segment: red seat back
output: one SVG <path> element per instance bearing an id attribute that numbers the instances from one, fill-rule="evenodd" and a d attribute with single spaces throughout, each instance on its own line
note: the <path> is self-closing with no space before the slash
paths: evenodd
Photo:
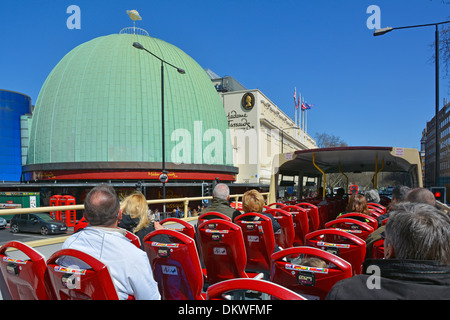
<path id="1" fill-rule="evenodd" d="M 242 231 L 246 250 L 247 258 L 246 270 L 257 271 L 269 271 L 271 262 L 270 258 L 274 251 L 275 247 L 275 241 L 271 219 L 268 217 L 258 213 L 247 213 L 240 215 L 236 218 L 234 223 L 240 227 Z"/>
<path id="2" fill-rule="evenodd" d="M 316 206 L 318 211 L 319 219 L 319 229 L 324 227 L 325 223 L 330 220 L 329 217 L 328 211 L 329 211 L 329 204 L 321 200 L 309 200 L 306 203 Z"/>
<path id="3" fill-rule="evenodd" d="M 376 218 L 377 218 L 383 214 L 382 212 L 378 210 L 373 208 L 369 208 L 370 216 Z"/>
<path id="4" fill-rule="evenodd" d="M 318 230 L 319 228 L 323 228 L 324 224 L 326 220 L 322 221 L 320 218 L 319 213 L 319 209 L 316 205 L 306 202 L 302 202 L 295 205 L 297 206 L 306 209 L 310 223 L 309 229 L 312 231 Z M 325 212 L 325 210 L 322 211 Z"/>
<path id="5" fill-rule="evenodd" d="M 376 241 L 373 244 L 371 255 L 371 258 L 376 259 L 384 259 L 384 239 L 380 239 Z"/>
<path id="6" fill-rule="evenodd" d="M 166 218 L 159 223 L 162 225 L 166 224 L 164 223 L 172 222 L 183 225 L 182 226 L 182 228 L 176 229 L 171 229 L 173 230 L 178 231 L 194 239 L 195 239 L 195 229 L 193 225 L 186 221 L 178 218 Z M 165 227 L 167 228 L 165 229 L 170 229 L 170 228 Z"/>
<path id="7" fill-rule="evenodd" d="M 270 208 L 275 205 L 275 208 L 282 208 L 286 206 L 286 204 L 276 202 L 274 203 L 269 204 L 266 206 Z"/>
<path id="8" fill-rule="evenodd" d="M 379 211 L 383 213 L 382 214 L 386 213 L 386 207 L 383 206 L 383 205 L 376 203 L 372 203 L 370 202 L 366 204 L 369 206 L 367 207 L 371 208 L 375 208 L 379 210 Z"/>
<path id="9" fill-rule="evenodd" d="M 356 212 L 352 212 L 344 214 L 343 214 L 337 217 L 337 219 L 345 218 L 349 218 L 358 220 L 363 222 L 367 224 L 373 228 L 375 231 L 378 227 L 378 224 L 377 219 L 371 216 L 368 216 L 368 215 Z"/>
<path id="10" fill-rule="evenodd" d="M 54 253 L 47 261 L 47 267 L 52 285 L 58 300 L 118 300 L 118 296 L 110 274 L 106 265 L 97 259 L 88 254 L 78 250 L 72 249 L 63 249 Z M 87 265 L 91 268 L 80 268 L 73 266 L 62 266 L 58 264 L 58 259 L 64 257 L 70 257 L 75 265 L 77 261 L 81 261 L 83 266 Z"/>
<path id="11" fill-rule="evenodd" d="M 276 220 L 277 220 L 281 227 L 276 233 L 275 231 L 275 236 L 276 244 L 281 247 L 284 248 L 292 247 L 294 242 L 295 236 L 295 232 L 294 228 L 292 215 L 288 212 L 281 209 L 275 208 L 277 209 L 269 209 L 264 212 L 269 213 L 273 215 Z"/>
<path id="12" fill-rule="evenodd" d="M 149 233 L 144 239 L 144 247 L 150 262 L 155 280 L 158 283 L 159 291 L 163 300 L 203 300 L 201 293 L 203 285 L 203 275 L 194 239 L 180 232 L 168 229 L 160 229 Z M 171 243 L 160 243 L 152 241 L 152 238 L 162 234 L 169 236 Z"/>
<path id="13" fill-rule="evenodd" d="M 352 276 L 352 266 L 345 260 L 333 254 L 317 248 L 301 246 L 303 247 L 297 247 L 289 248 L 276 253 L 272 257 L 271 281 L 289 289 L 302 295 L 309 299 L 325 299 L 327 294 L 336 282 Z M 326 267 L 321 267 L 301 266 L 305 259 L 312 257 L 321 259 L 326 263 Z M 292 259 L 297 257 L 294 261 Z"/>
<path id="14" fill-rule="evenodd" d="M 133 233 L 129 231 L 127 231 L 125 237 L 130 240 L 132 244 L 134 244 L 137 248 L 141 248 L 141 243 L 139 237 Z"/>
<path id="15" fill-rule="evenodd" d="M 227 300 L 224 296 L 227 292 L 238 290 L 249 290 L 264 293 L 270 295 L 274 298 L 280 300 L 306 300 L 304 297 L 284 287 L 269 281 L 254 279 L 245 279 L 242 278 L 238 279 L 233 279 L 220 282 L 208 287 L 207 292 L 207 300 Z"/>
<path id="16" fill-rule="evenodd" d="M 286 206 L 281 209 L 287 211 L 292 215 L 295 235 L 293 246 L 300 246 L 304 245 L 304 238 L 306 234 L 314 230 L 309 230 L 312 226 L 312 222 L 309 218 L 309 216 L 306 209 L 302 208 L 299 206 L 293 206 Z"/>
<path id="17" fill-rule="evenodd" d="M 211 219 L 223 219 L 231 222 L 231 218 L 224 214 L 217 212 L 216 212 L 210 211 L 212 212 L 207 212 L 203 214 L 198 217 L 198 225 L 199 225 L 204 222 Z"/>
<path id="18" fill-rule="evenodd" d="M 362 270 L 362 266 L 365 256 L 366 248 L 365 241 L 358 237 L 347 232 L 335 229 L 321 229 L 307 234 L 305 238 L 306 242 L 306 246 L 312 246 L 332 253 L 352 264 L 353 274 L 360 274 Z"/>
<path id="19" fill-rule="evenodd" d="M 355 219 L 347 218 L 338 218 L 338 219 L 327 222 L 325 226 L 327 228 L 332 228 L 342 230 L 350 233 L 364 240 L 366 240 L 369 234 L 370 234 L 375 230 L 371 226 L 364 222 Z"/>
<path id="20" fill-rule="evenodd" d="M 236 278 L 247 278 L 245 270 L 247 259 L 243 235 L 240 227 L 234 223 L 221 219 L 214 219 L 206 221 L 199 225 L 198 229 L 199 241 L 204 263 L 206 268 L 208 283 L 212 284 L 226 280 Z"/>
<path id="21" fill-rule="evenodd" d="M 15 300 L 53 300 L 55 296 L 49 281 L 46 262 L 44 256 L 26 244 L 16 241 L 12 241 L 3 245 L 0 249 L 0 274 L 8 291 L 8 298 Z M 29 259 L 14 259 L 6 254 L 7 248 L 14 248 L 26 255 Z"/>

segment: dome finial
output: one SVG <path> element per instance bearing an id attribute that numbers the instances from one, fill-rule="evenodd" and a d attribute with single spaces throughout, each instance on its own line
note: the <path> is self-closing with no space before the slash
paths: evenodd
<path id="1" fill-rule="evenodd" d="M 121 30 L 120 33 L 121 34 L 125 33 L 130 34 L 136 34 L 136 32 L 140 35 L 144 35 L 149 36 L 148 32 L 145 30 L 140 28 L 136 28 L 135 24 L 137 20 L 142 20 L 142 18 L 137 10 L 127 10 L 126 12 L 130 18 L 133 22 L 133 27 L 128 27 Z"/>

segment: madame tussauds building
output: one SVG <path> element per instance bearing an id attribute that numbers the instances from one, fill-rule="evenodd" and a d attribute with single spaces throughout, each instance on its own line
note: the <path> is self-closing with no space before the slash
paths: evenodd
<path id="1" fill-rule="evenodd" d="M 162 172 L 163 160 L 162 118 L 164 118 L 164 164 L 169 179 L 167 187 L 215 181 L 217 177 L 222 182 L 234 182 L 239 169 L 234 167 L 227 119 L 221 100 L 209 77 L 199 64 L 177 47 L 162 40 L 145 35 L 122 33 L 95 38 L 74 48 L 52 70 L 42 87 L 35 105 L 30 133 L 27 165 L 23 167 L 23 180 L 31 182 L 50 182 L 59 184 L 108 182 L 127 183 L 137 182 L 156 187 L 161 184 L 158 179 Z M 159 58 L 133 46 L 134 41 L 139 43 Z M 164 117 L 162 117 L 162 101 L 164 97 Z M 162 79 L 164 91 L 162 95 Z"/>

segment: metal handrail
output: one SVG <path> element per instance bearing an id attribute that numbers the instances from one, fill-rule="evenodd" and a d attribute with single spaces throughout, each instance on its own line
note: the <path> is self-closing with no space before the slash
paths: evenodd
<path id="1" fill-rule="evenodd" d="M 84 205 L 67 205 L 65 206 L 51 206 L 47 207 L 27 208 L 5 209 L 0 210 L 0 216 L 4 215 L 17 214 L 37 213 L 46 212 L 58 211 L 75 210 L 84 210 Z M 190 221 L 198 219 L 198 217 L 187 217 L 188 206 L 190 201 L 208 200 L 212 199 L 212 196 L 208 197 L 201 197 L 179 198 L 168 199 L 148 200 L 147 201 L 148 204 L 157 204 L 164 203 L 183 202 L 184 204 L 184 216 L 183 220 Z M 35 247 L 50 245 L 54 244 L 63 243 L 69 236 L 65 236 L 57 237 L 46 239 L 33 241 L 26 243 L 34 248 Z M 237 194 L 235 195 L 230 195 L 230 198 L 236 202 L 236 208 L 239 200 L 244 194 Z M 260 193 L 265 196 L 267 201 L 269 198 L 269 192 L 265 193 Z"/>
<path id="2" fill-rule="evenodd" d="M 58 211 L 77 210 L 84 210 L 84 204 L 80 205 L 53 206 L 42 207 L 30 208 L 0 209 L 0 216 L 4 215 L 19 214 L 37 213 Z M 179 198 L 167 199 L 147 200 L 148 205 L 149 204 L 174 203 L 184 203 L 184 218 L 182 219 L 187 219 L 187 217 L 189 202 L 192 201 L 209 200 L 214 197 L 210 196 L 208 197 L 191 197 Z M 235 200 L 236 205 L 243 194 L 236 194 L 234 195 L 230 195 L 230 198 Z M 269 196 L 269 192 L 265 193 L 260 193 L 267 198 Z"/>

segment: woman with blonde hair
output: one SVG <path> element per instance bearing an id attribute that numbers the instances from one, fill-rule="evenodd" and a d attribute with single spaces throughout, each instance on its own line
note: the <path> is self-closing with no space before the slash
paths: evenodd
<path id="1" fill-rule="evenodd" d="M 271 219 L 274 233 L 278 231 L 281 227 L 277 220 L 273 216 L 272 214 L 264 212 L 264 197 L 257 190 L 253 189 L 244 193 L 242 200 L 242 206 L 244 213 L 251 213 L 249 212 L 259 213 L 268 217 Z M 233 215 L 233 222 L 236 217 L 238 215 Z"/>
<path id="2" fill-rule="evenodd" d="M 164 229 L 158 221 L 151 221 L 148 215 L 148 205 L 145 196 L 140 192 L 134 192 L 128 196 L 121 202 L 120 207 L 122 211 L 122 219 L 118 226 L 136 234 L 140 239 L 141 243 L 141 247 L 143 250 L 143 240 L 146 235 L 151 232 L 158 229 Z M 154 238 L 153 241 L 166 243 L 170 242 L 168 236 L 162 235 Z"/>

